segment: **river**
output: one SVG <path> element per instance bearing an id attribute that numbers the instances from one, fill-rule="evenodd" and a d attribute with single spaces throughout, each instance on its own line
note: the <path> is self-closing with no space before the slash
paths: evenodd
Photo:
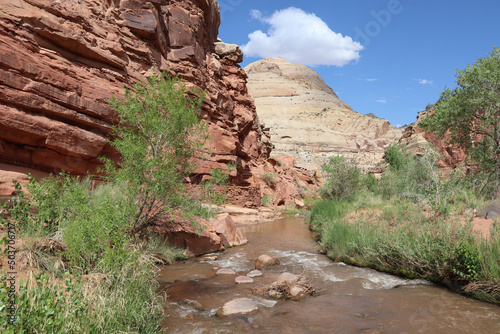
<path id="1" fill-rule="evenodd" d="M 168 333 L 194 334 L 199 333 L 355 333 L 360 334 L 395 333 L 401 334 L 422 333 L 485 333 L 500 333 L 500 307 L 468 298 L 422 280 L 408 280 L 364 268 L 359 268 L 334 262 L 317 252 L 318 246 L 303 220 L 299 218 L 285 218 L 270 222 L 242 227 L 250 241 L 246 246 L 231 248 L 220 254 L 217 260 L 196 260 L 165 267 L 161 272 L 162 290 L 167 292 L 166 317 L 164 323 Z M 303 275 L 310 279 L 318 292 L 316 296 L 307 296 L 298 301 L 277 301 L 252 294 L 252 290 L 274 282 L 278 274 L 285 271 Z M 254 269 L 255 260 L 261 253 L 280 258 L 281 264 L 263 271 L 263 276 L 254 278 L 255 282 L 250 284 L 235 284 L 235 275 L 216 275 L 214 268 L 229 268 L 243 275 Z M 242 297 L 252 298 L 258 303 L 259 309 L 256 313 L 220 318 L 214 314 L 225 302 Z M 203 310 L 197 310 L 182 303 L 186 299 L 196 300 L 203 306 Z"/>

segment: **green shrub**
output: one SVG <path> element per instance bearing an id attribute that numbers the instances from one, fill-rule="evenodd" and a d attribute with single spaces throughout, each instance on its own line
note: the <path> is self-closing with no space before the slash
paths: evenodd
<path id="1" fill-rule="evenodd" d="M 118 168 L 111 160 L 106 160 L 107 181 L 127 186 L 121 189 L 127 193 L 127 197 L 136 199 L 138 211 L 132 226 L 132 234 L 143 233 L 150 226 L 160 221 L 174 220 L 175 212 L 181 210 L 188 215 L 193 205 L 193 198 L 187 194 L 183 181 L 196 167 L 192 158 L 200 156 L 203 152 L 202 146 L 207 138 L 207 125 L 198 118 L 204 94 L 192 91 L 191 97 L 187 95 L 185 87 L 178 78 L 170 78 L 165 74 L 150 77 L 148 82 L 135 84 L 133 90 L 126 90 L 125 101 L 114 98 L 109 102 L 119 116 L 121 123 L 114 128 L 115 139 L 110 143 L 123 155 Z M 194 206 L 199 211 L 201 206 Z"/>
<path id="2" fill-rule="evenodd" d="M 81 290 L 81 284 L 71 279 L 68 274 L 63 287 L 58 286 L 49 282 L 49 275 L 39 274 L 35 279 L 32 285 L 28 282 L 22 285 L 15 299 L 15 315 L 11 312 L 9 307 L 11 299 L 11 286 L 7 276 L 3 276 L 0 285 L 0 306 L 0 328 L 3 333 L 82 333 L 84 330 L 81 325 L 81 320 L 87 318 L 90 311 L 82 297 Z"/>
<path id="3" fill-rule="evenodd" d="M 362 173 L 360 168 L 359 168 L 354 160 L 349 160 L 341 156 L 330 157 L 330 158 L 328 163 L 322 166 L 323 173 L 326 181 L 321 191 L 321 196 L 325 199 L 353 199 L 362 187 Z"/>
<path id="4" fill-rule="evenodd" d="M 67 215 L 61 222 L 61 229 L 64 240 L 69 250 L 64 255 L 71 260 L 72 264 L 82 268 L 92 269 L 96 266 L 102 267 L 103 271 L 114 270 L 119 270 L 127 260 L 131 238 L 130 232 L 137 214 L 137 209 L 134 202 L 127 195 L 123 188 L 115 184 L 102 184 L 93 189 L 89 178 L 80 182 L 76 180 L 61 194 L 66 200 Z"/>
<path id="5" fill-rule="evenodd" d="M 64 285 L 60 286 L 55 283 L 51 283 L 47 274 L 39 274 L 33 282 L 28 281 L 22 285 L 15 299 L 16 307 L 16 313 L 15 318 L 10 318 L 9 304 L 11 291 L 8 279 L 4 276 L 0 283 L 0 331 L 7 334 L 32 333 L 159 333 L 163 317 L 163 309 L 165 301 L 165 296 L 157 293 L 159 287 L 156 277 L 156 270 L 150 257 L 132 252 L 120 270 L 111 275 L 96 275 L 92 274 L 76 279 L 67 273 Z"/>
<path id="6" fill-rule="evenodd" d="M 269 172 L 264 172 L 261 176 L 261 178 L 269 187 L 273 188 L 275 187 L 277 182 L 277 178 L 278 174 L 276 173 Z"/>

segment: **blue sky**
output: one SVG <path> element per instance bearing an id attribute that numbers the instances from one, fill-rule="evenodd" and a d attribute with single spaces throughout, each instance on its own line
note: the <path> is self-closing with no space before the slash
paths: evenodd
<path id="1" fill-rule="evenodd" d="M 395 126 L 413 123 L 419 111 L 424 110 L 427 104 L 436 102 L 445 86 L 455 87 L 455 69 L 462 69 L 493 50 L 493 45 L 500 46 L 500 0 L 435 0 L 311 0 L 307 1 L 281 0 L 219 0 L 222 17 L 219 36 L 224 42 L 239 44 L 246 53 L 242 67 L 250 63 L 269 56 L 282 56 L 291 62 L 305 64 L 316 70 L 338 95 L 356 111 L 364 114 L 371 113 L 388 120 Z"/>

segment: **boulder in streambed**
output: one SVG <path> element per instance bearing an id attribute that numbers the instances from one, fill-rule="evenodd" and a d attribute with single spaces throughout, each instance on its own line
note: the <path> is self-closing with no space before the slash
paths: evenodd
<path id="1" fill-rule="evenodd" d="M 254 289 L 254 293 L 273 298 L 277 299 L 294 300 L 299 300 L 302 296 L 311 295 L 315 295 L 316 291 L 309 280 L 303 276 L 294 275 L 294 274 L 285 272 L 285 273 L 280 274 L 276 282 L 273 283 L 268 286 L 255 290 Z"/>
<path id="2" fill-rule="evenodd" d="M 237 278 L 236 276 L 235 282 L 238 284 L 246 284 L 253 283 L 254 281 L 253 279 L 247 276 L 238 276 Z"/>
<path id="3" fill-rule="evenodd" d="M 280 263 L 280 261 L 276 258 L 271 257 L 267 255 L 263 254 L 258 257 L 255 263 L 255 267 L 257 270 L 261 270 L 266 268 L 270 266 L 279 265 Z"/>
<path id="4" fill-rule="evenodd" d="M 226 247 L 242 246 L 248 243 L 248 240 L 245 234 L 241 229 L 237 227 L 233 219 L 228 213 L 227 213 L 217 215 L 214 219 L 210 221 L 211 224 L 214 228 L 218 236 L 220 237 L 223 244 Z"/>
<path id="5" fill-rule="evenodd" d="M 236 275 L 236 272 L 233 270 L 225 268 L 221 268 L 223 269 L 219 269 L 216 274 L 219 275 Z"/>
<path id="6" fill-rule="evenodd" d="M 249 298 L 240 298 L 233 300 L 226 303 L 216 313 L 218 317 L 238 314 L 246 314 L 258 310 L 257 303 L 253 300 Z"/>
<path id="7" fill-rule="evenodd" d="M 255 277 L 262 276 L 262 272 L 261 271 L 256 269 L 257 270 L 253 270 L 248 273 L 247 276 L 252 278 Z"/>
<path id="8" fill-rule="evenodd" d="M 204 311 L 204 307 L 201 304 L 201 303 L 195 300 L 190 299 L 186 299 L 178 303 L 181 305 L 183 305 L 191 308 L 197 311 L 203 312 Z"/>

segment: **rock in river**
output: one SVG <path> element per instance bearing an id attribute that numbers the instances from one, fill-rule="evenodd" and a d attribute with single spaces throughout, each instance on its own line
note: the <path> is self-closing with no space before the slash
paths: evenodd
<path id="1" fill-rule="evenodd" d="M 255 263 L 255 267 L 257 270 L 261 270 L 267 268 L 267 267 L 280 264 L 280 262 L 277 258 L 273 258 L 267 255 L 264 254 L 259 256 Z"/>
<path id="2" fill-rule="evenodd" d="M 254 281 L 253 279 L 247 276 L 238 276 L 237 278 L 236 276 L 235 282 L 238 284 L 246 284 L 253 283 Z"/>
<path id="3" fill-rule="evenodd" d="M 254 311 L 258 309 L 257 303 L 253 300 L 248 298 L 240 298 L 231 301 L 224 304 L 224 306 L 217 311 L 217 316 L 226 316 L 236 314 L 246 314 Z"/>

